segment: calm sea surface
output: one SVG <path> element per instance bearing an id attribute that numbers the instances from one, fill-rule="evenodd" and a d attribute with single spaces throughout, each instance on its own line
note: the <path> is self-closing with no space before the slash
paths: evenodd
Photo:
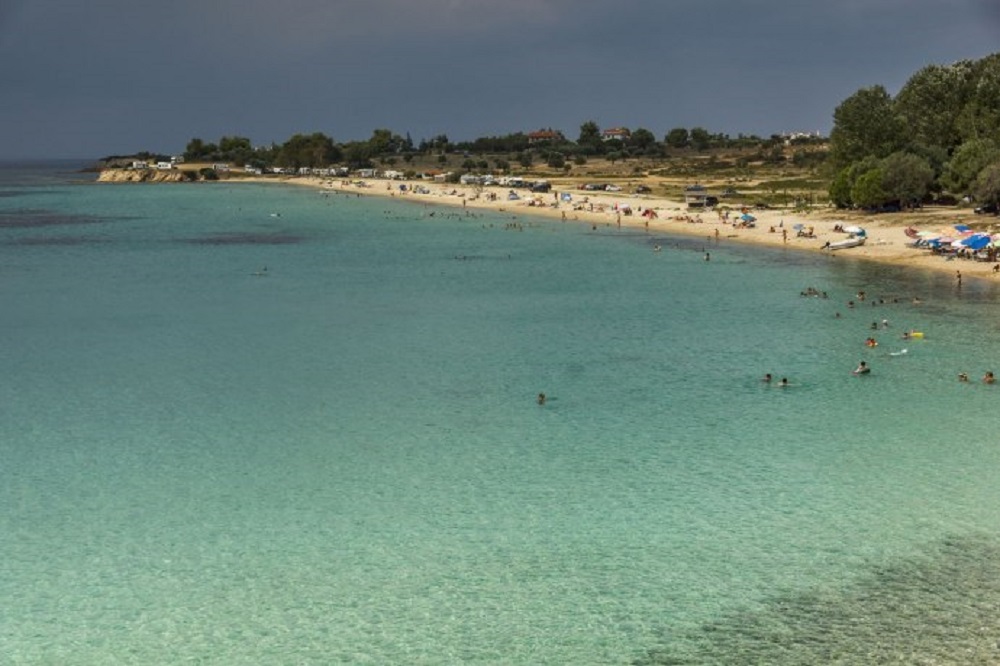
<path id="1" fill-rule="evenodd" d="M 994 664 L 1000 661 L 1000 443 L 996 434 L 1000 388 L 977 381 L 986 370 L 1000 371 L 997 286 L 904 270 L 824 256 L 719 244 L 704 240 L 501 215 L 471 217 L 455 209 L 274 185 L 94 185 L 65 165 L 0 165 L 0 662 L 13 664 Z M 785 389 L 760 382 L 765 372 L 791 380 Z M 874 368 L 867 378 L 850 374 L 862 358 Z M 852 310 L 845 305 L 861 289 L 869 298 Z M 828 299 L 800 296 L 810 286 L 828 292 Z M 910 328 L 925 332 L 923 340 L 899 339 Z"/>

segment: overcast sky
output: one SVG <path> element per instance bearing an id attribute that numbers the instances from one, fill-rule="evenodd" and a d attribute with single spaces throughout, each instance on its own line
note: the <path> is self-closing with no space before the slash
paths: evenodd
<path id="1" fill-rule="evenodd" d="M 0 0 L 0 157 L 96 157 L 140 151 L 179 153 L 193 136 L 214 142 L 224 135 L 247 136 L 257 145 L 283 141 L 296 133 L 324 132 L 338 141 L 366 139 L 379 127 L 420 140 L 444 133 L 453 141 L 552 127 L 576 140 L 581 124 L 591 119 L 601 127 L 644 127 L 660 138 L 673 127 L 703 127 L 713 133 L 768 135 L 785 131 L 830 131 L 834 107 L 858 89 L 881 83 L 894 95 L 909 76 L 924 66 L 978 58 L 1000 51 L 1000 0 L 169 0 Z"/>

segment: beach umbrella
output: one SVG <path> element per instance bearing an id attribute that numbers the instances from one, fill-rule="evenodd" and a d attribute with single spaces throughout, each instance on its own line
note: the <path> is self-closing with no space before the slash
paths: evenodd
<path id="1" fill-rule="evenodd" d="M 972 229 L 966 225 L 962 224 L 954 224 L 954 229 L 960 233 L 964 234 L 971 233 Z"/>
<path id="2" fill-rule="evenodd" d="M 792 228 L 795 230 L 801 230 L 805 228 L 805 225 L 801 223 L 795 223 Z"/>
<path id="3" fill-rule="evenodd" d="M 989 234 L 982 233 L 978 233 L 966 237 L 957 241 L 952 245 L 958 245 L 973 250 L 977 250 L 982 249 L 988 246 L 992 240 Z"/>
<path id="4" fill-rule="evenodd" d="M 843 231 L 848 234 L 863 235 L 865 234 L 865 230 L 858 226 L 852 225 L 843 227 Z"/>
<path id="5" fill-rule="evenodd" d="M 756 220 L 756 218 L 748 213 L 744 213 L 741 217 L 742 220 L 747 222 L 751 222 Z"/>

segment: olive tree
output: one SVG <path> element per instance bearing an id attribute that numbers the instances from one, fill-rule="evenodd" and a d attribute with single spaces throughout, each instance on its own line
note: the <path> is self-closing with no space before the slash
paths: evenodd
<path id="1" fill-rule="evenodd" d="M 884 175 L 882 169 L 877 168 L 866 172 L 856 179 L 851 191 L 851 198 L 854 204 L 863 207 L 869 207 L 881 205 L 887 200 L 887 194 L 882 184 Z"/>
<path id="2" fill-rule="evenodd" d="M 979 201 L 996 204 L 1000 203 L 1000 162 L 996 162 L 983 169 L 979 174 L 973 186 L 973 192 Z"/>
<path id="3" fill-rule="evenodd" d="M 927 160 L 911 153 L 897 152 L 889 156 L 882 161 L 882 169 L 883 173 L 882 186 L 889 200 L 898 199 L 901 203 L 910 205 L 920 202 L 927 193 L 934 179 L 934 171 Z"/>

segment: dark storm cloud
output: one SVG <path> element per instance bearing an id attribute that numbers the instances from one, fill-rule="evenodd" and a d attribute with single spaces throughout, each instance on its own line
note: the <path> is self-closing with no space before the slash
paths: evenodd
<path id="1" fill-rule="evenodd" d="M 765 134 L 796 129 L 829 131 L 833 107 L 860 87 L 881 83 L 893 92 L 923 65 L 984 57 L 1000 45 L 1000 12 L 987 0 L 842 0 L 835 2 L 812 0 L 505 0 L 296 0 L 280 3 L 258 0 L 152 3 L 113 0 L 67 3 L 56 0 L 9 0 L 0 7 L 0 156 L 47 155 L 91 156 L 140 150 L 179 152 L 192 136 L 213 140 L 224 134 L 240 134 L 260 143 L 284 140 L 296 132 L 322 131 L 339 140 L 363 139 L 382 126 L 418 139 L 445 132 L 453 140 L 553 126 L 574 137 L 582 121 L 647 128 L 659 135 L 676 126 L 702 126 L 716 132 Z"/>

